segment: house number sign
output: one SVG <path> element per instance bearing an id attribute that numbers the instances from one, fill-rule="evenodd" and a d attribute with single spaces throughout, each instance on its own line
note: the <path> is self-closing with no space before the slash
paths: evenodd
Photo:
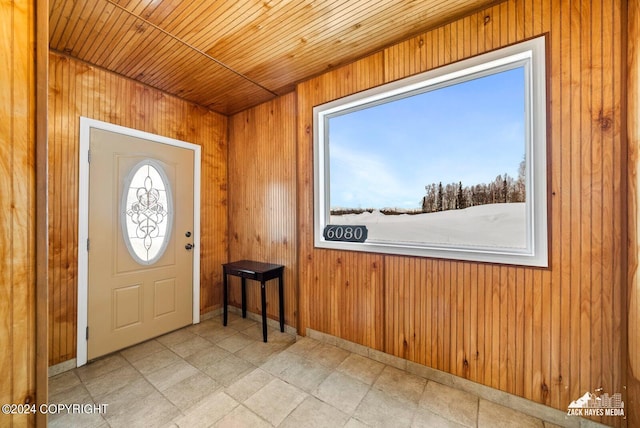
<path id="1" fill-rule="evenodd" d="M 324 227 L 323 235 L 324 239 L 328 241 L 358 242 L 366 242 L 368 232 L 367 227 L 363 225 L 328 225 Z"/>

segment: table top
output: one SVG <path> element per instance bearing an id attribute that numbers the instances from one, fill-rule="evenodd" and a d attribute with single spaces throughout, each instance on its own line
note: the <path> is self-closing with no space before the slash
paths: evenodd
<path id="1" fill-rule="evenodd" d="M 246 274 L 254 276 L 258 279 L 266 276 L 270 276 L 274 274 L 278 274 L 284 267 L 283 265 L 246 260 L 237 261 L 223 264 L 223 266 L 225 273 L 234 274 Z"/>

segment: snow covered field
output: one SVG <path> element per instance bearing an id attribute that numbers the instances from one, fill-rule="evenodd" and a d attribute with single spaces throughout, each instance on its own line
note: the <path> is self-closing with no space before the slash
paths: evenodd
<path id="1" fill-rule="evenodd" d="M 336 216 L 331 216 L 331 224 L 367 225 L 368 230 L 368 241 L 397 242 L 473 246 L 493 246 L 507 248 L 526 248 L 526 220 L 525 203 L 502 203 L 476 206 L 464 209 L 413 215 L 385 215 L 378 211 Z"/>

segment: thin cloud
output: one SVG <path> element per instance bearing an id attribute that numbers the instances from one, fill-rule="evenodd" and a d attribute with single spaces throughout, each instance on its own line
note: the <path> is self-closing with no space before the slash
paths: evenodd
<path id="1" fill-rule="evenodd" d="M 384 208 L 399 201 L 403 204 L 413 199 L 412 192 L 408 192 L 404 183 L 400 182 L 392 169 L 392 165 L 386 160 L 374 154 L 348 148 L 333 141 L 330 149 L 331 171 L 331 207 Z M 412 201 L 412 206 L 417 206 L 419 201 Z"/>

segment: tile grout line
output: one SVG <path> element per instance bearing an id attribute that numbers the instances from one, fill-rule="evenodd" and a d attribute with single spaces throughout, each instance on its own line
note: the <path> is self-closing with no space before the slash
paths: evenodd
<path id="1" fill-rule="evenodd" d="M 388 361 L 381 356 L 376 354 L 370 356 L 368 352 L 363 356 L 360 348 L 356 347 L 345 348 L 335 343 L 315 337 L 305 338 L 316 343 L 303 344 L 295 335 L 292 342 L 288 342 L 286 338 L 282 338 L 282 342 L 277 341 L 273 343 L 283 346 L 274 346 L 272 351 L 263 353 L 259 358 L 255 358 L 254 352 L 242 356 L 241 352 L 249 347 L 261 343 L 260 338 L 252 337 L 252 328 L 259 324 L 254 319 L 252 324 L 242 328 L 243 323 L 241 318 L 236 318 L 236 328 L 229 326 L 225 328 L 233 330 L 233 334 L 224 337 L 217 341 L 213 340 L 214 335 L 210 334 L 206 337 L 200 334 L 212 333 L 205 325 L 201 330 L 190 329 L 190 325 L 184 328 L 189 334 L 184 336 L 190 336 L 173 344 L 169 339 L 170 346 L 155 338 L 112 354 L 126 363 L 93 379 L 106 379 L 117 370 L 122 370 L 128 364 L 135 374 L 151 386 L 153 390 L 160 394 L 176 411 L 170 410 L 172 415 L 164 423 L 168 426 L 175 426 L 182 418 L 196 415 L 188 411 L 213 395 L 219 393 L 225 395 L 234 403 L 233 407 L 220 415 L 208 415 L 212 417 L 219 417 L 215 421 L 203 420 L 209 426 L 215 426 L 232 413 L 237 417 L 256 417 L 255 421 L 262 421 L 271 426 L 279 427 L 299 418 L 303 412 L 313 411 L 319 405 L 316 403 L 322 403 L 321 408 L 330 412 L 331 417 L 335 417 L 345 421 L 343 425 L 348 423 L 352 420 L 367 425 L 366 419 L 362 421 L 357 415 L 364 416 L 370 409 L 379 406 L 372 395 L 365 405 L 365 401 L 372 392 L 380 393 L 400 403 L 408 399 L 412 404 L 404 404 L 406 411 L 402 419 L 412 425 L 421 423 L 421 409 L 426 410 L 430 413 L 451 423 L 462 424 L 448 417 L 453 414 L 448 413 L 445 408 L 443 414 L 434 408 L 421 406 L 422 399 L 428 392 L 429 385 L 433 380 L 433 385 L 429 393 L 433 395 L 436 385 L 447 385 L 413 372 L 410 367 L 399 368 L 392 359 Z M 204 339 L 210 345 L 229 353 L 226 358 L 233 356 L 238 359 L 249 368 L 230 378 L 226 382 L 219 381 L 205 372 L 206 368 L 213 366 L 219 362 L 209 362 L 206 366 L 196 365 L 186 360 L 196 353 L 210 348 L 196 349 L 202 344 L 196 343 L 184 345 L 179 351 L 189 352 L 189 355 L 181 356 L 174 349 L 179 345 L 197 338 Z M 302 398 L 292 409 L 282 408 L 287 412 L 275 426 L 265 418 L 269 413 L 259 413 L 248 407 L 245 403 L 252 397 L 260 392 L 275 379 L 279 380 L 295 390 L 294 394 L 302 395 L 291 395 L 297 400 Z M 170 399 L 167 391 L 193 376 L 203 376 L 216 383 L 216 389 L 201 395 L 184 409 Z M 179 362 L 183 362 L 195 370 L 193 374 L 166 387 L 164 391 L 149 380 L 148 376 Z M 331 388 L 339 388 L 343 385 L 351 385 L 350 382 L 357 382 L 363 386 L 354 384 L 355 390 L 363 394 L 357 402 L 355 398 L 342 407 L 350 410 L 345 411 L 325 400 L 331 396 Z M 231 395 L 228 391 L 231 386 L 238 383 L 242 384 L 242 380 L 248 380 L 246 376 L 256 370 L 261 370 L 273 378 L 265 384 L 260 381 L 254 384 L 258 389 L 254 391 L 251 383 L 240 387 L 245 389 L 250 395 L 241 401 L 237 394 Z M 167 349 L 176 359 L 164 366 L 155 369 L 144 375 L 139 368 L 134 365 L 137 361 L 150 357 L 160 352 L 165 352 Z M 297 386 L 296 383 L 291 383 L 292 376 L 298 374 L 298 368 L 294 371 L 290 371 L 289 375 L 285 375 L 291 362 L 306 367 L 307 362 L 319 368 L 318 375 L 307 379 L 293 380 L 302 386 Z M 254 342 L 254 345 L 249 344 L 232 352 L 218 345 L 221 341 L 239 334 L 242 339 L 246 338 Z M 161 347 L 150 347 L 148 351 L 140 354 L 130 354 L 136 359 L 132 361 L 125 357 L 127 350 L 144 344 L 153 340 L 157 342 Z M 473 405 L 475 413 L 473 423 L 471 418 L 467 419 L 464 425 L 471 425 L 475 422 L 475 427 L 479 427 L 480 415 L 480 397 L 474 393 L 475 399 Z M 421 389 L 412 379 L 403 377 L 396 377 L 396 370 L 400 370 L 404 374 L 424 379 Z M 95 403 L 95 398 L 88 388 L 86 382 L 74 371 L 74 376 L 79 380 L 88 397 Z M 263 367 L 269 362 L 282 355 L 283 359 L 270 367 L 279 369 L 272 371 Z M 108 392 L 105 396 L 115 394 L 138 379 L 136 379 L 118 387 L 115 391 Z M 111 423 L 101 414 L 101 422 L 111 427 Z M 122 407 L 125 413 L 130 410 L 129 402 Z M 161 409 L 164 417 L 166 416 L 164 411 L 166 407 L 163 400 Z M 182 385 L 187 389 L 200 383 Z M 321 386 L 336 374 L 334 378 L 324 386 L 321 393 Z M 343 366 L 348 359 L 353 357 L 357 357 L 348 364 Z M 377 364 L 372 365 L 359 358 L 361 357 Z M 398 388 L 393 385 L 401 385 L 405 379 L 409 382 Z M 184 329 L 180 329 L 159 337 L 161 338 Z M 301 344 L 298 348 L 292 348 L 299 340 Z M 233 404 L 230 400 L 227 404 L 225 398 L 225 403 L 227 407 Z M 305 408 L 301 407 L 306 401 L 310 401 Z M 203 363 L 214 360 L 217 355 L 212 360 L 202 359 Z M 115 423 L 120 417 L 111 420 Z M 323 344 L 332 348 L 323 348 Z M 341 352 L 336 352 L 333 348 L 341 350 Z M 134 402 L 139 403 L 144 397 Z M 100 387 L 93 389 L 99 392 Z M 471 406 L 467 406 L 467 410 L 471 410 Z M 89 382 L 94 381 L 89 376 Z M 340 405 L 340 400 L 334 402 Z M 374 374 L 370 377 L 366 374 Z M 121 379 L 127 379 L 123 375 Z M 202 381 L 208 385 L 208 381 Z M 353 391 L 350 389 L 342 391 Z M 380 367 L 379 371 L 374 373 Z M 311 385 L 309 387 L 302 385 Z M 417 401 L 414 401 L 417 395 Z"/>

